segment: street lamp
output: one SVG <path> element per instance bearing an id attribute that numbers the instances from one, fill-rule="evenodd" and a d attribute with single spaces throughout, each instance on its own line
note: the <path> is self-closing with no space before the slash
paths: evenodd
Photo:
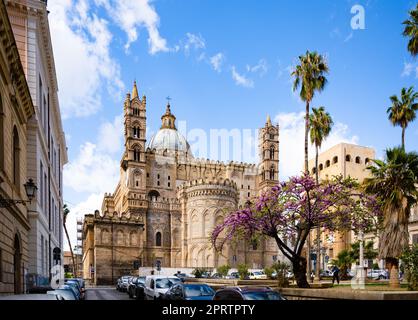
<path id="1" fill-rule="evenodd" d="M 38 189 L 34 182 L 33 183 L 33 179 L 29 179 L 24 185 L 26 194 L 28 199 L 29 200 L 23 200 L 7 199 L 0 197 L 0 207 L 3 208 L 8 208 L 14 206 L 12 205 L 30 203 L 35 198 L 37 189 Z"/>

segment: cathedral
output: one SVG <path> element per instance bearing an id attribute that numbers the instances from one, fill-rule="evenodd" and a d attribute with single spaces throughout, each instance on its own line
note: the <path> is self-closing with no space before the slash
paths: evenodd
<path id="1" fill-rule="evenodd" d="M 147 101 L 145 96 L 139 97 L 136 82 L 131 93 L 127 93 L 124 103 L 124 151 L 120 163 L 120 180 L 113 193 L 105 193 L 101 210 L 85 216 L 83 227 L 83 269 L 84 277 L 97 284 L 111 284 L 122 274 L 129 274 L 139 267 L 155 266 L 179 268 L 214 268 L 218 266 L 228 264 L 232 267 L 245 263 L 251 268 L 261 268 L 271 265 L 277 260 L 278 250 L 274 241 L 264 240 L 257 242 L 232 242 L 225 246 L 222 252 L 216 252 L 210 241 L 210 235 L 215 226 L 221 223 L 227 214 L 244 206 L 248 202 L 276 184 L 279 178 L 279 127 L 272 124 L 269 117 L 263 128 L 259 129 L 259 150 L 260 162 L 256 164 L 237 163 L 232 161 L 228 163 L 194 158 L 187 140 L 176 129 L 176 118 L 169 103 L 161 118 L 161 129 L 148 141 L 146 140 L 147 116 Z"/>

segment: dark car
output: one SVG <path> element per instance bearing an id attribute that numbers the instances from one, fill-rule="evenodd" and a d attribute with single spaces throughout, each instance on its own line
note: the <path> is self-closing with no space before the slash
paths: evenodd
<path id="1" fill-rule="evenodd" d="M 275 291 L 268 287 L 226 287 L 228 288 L 221 289 L 217 291 L 212 300 L 230 300 L 228 301 L 235 300 L 287 300 L 281 296 L 281 294 Z"/>
<path id="2" fill-rule="evenodd" d="M 69 285 L 77 289 L 79 293 L 80 298 L 78 299 L 83 300 L 84 300 L 85 296 L 85 294 L 81 288 L 79 282 L 77 280 L 71 279 L 65 279 L 65 284 L 68 285 Z"/>
<path id="3" fill-rule="evenodd" d="M 80 278 L 73 278 L 70 280 L 74 280 L 78 282 L 80 287 L 83 294 L 84 296 L 85 294 L 85 283 L 84 279 Z"/>
<path id="4" fill-rule="evenodd" d="M 144 287 L 145 289 L 145 277 L 133 277 L 128 287 L 127 292 L 130 298 L 136 299 L 139 300 L 144 300 L 145 298 Z"/>
<path id="5" fill-rule="evenodd" d="M 63 285 L 54 290 L 48 291 L 47 294 L 52 294 L 61 296 L 63 300 L 79 300 L 79 293 L 76 291 L 77 290 L 69 285 Z"/>
<path id="6" fill-rule="evenodd" d="M 206 284 L 187 284 L 181 283 L 175 285 L 168 290 L 163 297 L 164 300 L 212 300 L 215 293 L 213 289 Z"/>

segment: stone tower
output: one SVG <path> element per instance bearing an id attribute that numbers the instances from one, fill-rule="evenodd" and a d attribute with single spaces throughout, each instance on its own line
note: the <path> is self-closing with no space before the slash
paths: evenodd
<path id="1" fill-rule="evenodd" d="M 268 116 L 265 126 L 259 130 L 259 147 L 260 169 L 260 185 L 259 192 L 262 193 L 266 191 L 270 188 L 277 184 L 279 177 L 279 125 L 273 125 L 271 121 L 270 116 Z"/>
<path id="2" fill-rule="evenodd" d="M 125 175 L 125 183 L 126 187 L 133 189 L 137 192 L 145 194 L 146 184 L 146 158 L 145 154 L 146 134 L 146 98 L 144 95 L 141 101 L 139 97 L 136 82 L 134 82 L 132 93 L 132 96 L 128 93 L 125 100 L 124 107 L 124 128 L 125 150 L 121 164 L 121 168 Z"/>

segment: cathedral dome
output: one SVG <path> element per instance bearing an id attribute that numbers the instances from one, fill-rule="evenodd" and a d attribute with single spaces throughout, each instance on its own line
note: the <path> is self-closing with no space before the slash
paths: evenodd
<path id="1" fill-rule="evenodd" d="M 192 157 L 190 146 L 182 134 L 179 133 L 176 128 L 175 123 L 176 118 L 171 112 L 169 103 L 168 105 L 165 114 L 161 117 L 162 125 L 160 129 L 150 140 L 147 147 L 152 150 L 161 151 L 176 151 Z"/>
<path id="2" fill-rule="evenodd" d="M 151 150 L 155 149 L 158 151 L 162 151 L 166 150 L 171 151 L 177 151 L 187 153 L 191 155 L 190 147 L 186 140 L 176 129 L 162 128 L 150 139 L 148 146 Z"/>

